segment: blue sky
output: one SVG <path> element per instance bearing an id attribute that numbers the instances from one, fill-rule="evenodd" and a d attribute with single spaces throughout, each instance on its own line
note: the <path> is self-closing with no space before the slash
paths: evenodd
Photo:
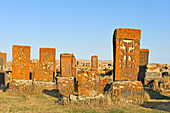
<path id="1" fill-rule="evenodd" d="M 90 59 L 92 55 L 98 55 L 99 59 L 108 60 L 112 60 L 113 55 L 112 40 L 113 31 L 117 28 L 132 28 L 141 29 L 141 48 L 146 48 L 150 49 L 149 63 L 166 63 L 170 64 L 170 49 L 170 27 L 170 1 L 168 0 L 101 0 L 34 0 L 0 0 L 0 51 L 8 53 L 7 59 L 12 61 L 12 45 L 26 45 L 31 46 L 31 59 L 39 59 L 39 47 L 53 47 L 57 49 L 56 59 L 59 59 L 59 54 L 65 52 L 74 53 L 77 59 Z"/>

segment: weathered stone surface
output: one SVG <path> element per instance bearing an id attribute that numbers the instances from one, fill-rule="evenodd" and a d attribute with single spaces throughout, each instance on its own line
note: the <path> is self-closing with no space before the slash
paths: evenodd
<path id="1" fill-rule="evenodd" d="M 45 63 L 39 62 L 37 67 L 36 68 L 34 72 L 34 80 L 37 81 L 45 81 L 52 82 L 53 80 L 53 64 L 51 63 L 47 63 L 49 62 Z"/>
<path id="2" fill-rule="evenodd" d="M 113 44 L 114 62 L 114 80 L 137 80 L 138 73 L 139 69 L 139 62 L 140 44 L 140 40 L 141 30 L 137 29 L 131 29 L 123 28 L 119 28 L 114 31 L 113 40 Z"/>
<path id="3" fill-rule="evenodd" d="M 55 59 L 56 49 L 54 48 L 40 48 L 40 62 L 45 63 L 49 63 L 53 65 L 53 72 L 55 72 Z"/>
<path id="4" fill-rule="evenodd" d="M 69 100 L 72 102 L 77 102 L 78 100 L 78 96 L 74 95 L 69 95 Z"/>
<path id="5" fill-rule="evenodd" d="M 156 64 L 148 64 L 147 67 L 147 71 L 146 69 L 145 75 L 144 84 L 147 84 L 153 81 L 154 80 L 159 81 L 163 81 L 162 73 L 161 73 L 160 69 L 160 65 Z"/>
<path id="6" fill-rule="evenodd" d="M 13 86 L 11 85 L 15 86 L 24 87 L 30 85 L 32 85 L 32 80 L 28 80 L 18 79 L 14 79 L 10 82 L 10 86 Z"/>
<path id="7" fill-rule="evenodd" d="M 141 82 L 139 81 L 121 81 L 117 82 L 113 82 L 109 91 L 110 92 L 112 101 L 128 102 L 134 102 L 141 103 L 143 99 L 142 94 L 143 96 L 143 86 Z"/>
<path id="8" fill-rule="evenodd" d="M 149 49 L 140 49 L 139 60 L 139 65 L 148 65 L 149 51 Z"/>
<path id="9" fill-rule="evenodd" d="M 34 80 L 37 81 L 46 81 L 50 82 L 54 81 L 53 78 L 55 71 L 55 55 L 56 49 L 54 48 L 40 48 L 40 63 L 39 61 L 36 65 L 36 61 L 35 63 L 36 69 L 35 67 L 33 74 L 34 72 Z"/>
<path id="10" fill-rule="evenodd" d="M 152 79 L 157 78 L 162 78 L 162 76 L 161 72 L 147 72 L 144 74 L 146 74 L 145 78 L 147 79 L 150 78 L 154 78 Z"/>
<path id="11" fill-rule="evenodd" d="M 12 62 L 13 60 L 12 69 L 12 78 L 15 79 L 29 79 L 30 77 L 30 48 L 32 47 L 28 46 L 25 46 L 13 45 L 13 58 Z"/>
<path id="12" fill-rule="evenodd" d="M 138 80 L 142 82 L 144 84 L 145 73 L 147 68 L 149 55 L 149 49 L 140 49 L 139 60 L 139 67 Z"/>
<path id="13" fill-rule="evenodd" d="M 105 88 L 108 82 L 108 79 L 100 79 L 100 92 L 103 93 L 104 92 L 104 88 Z"/>
<path id="14" fill-rule="evenodd" d="M 91 69 L 95 71 L 97 71 L 98 67 L 98 56 L 92 56 L 91 59 Z"/>
<path id="15" fill-rule="evenodd" d="M 1 64 L 1 59 L 3 59 L 3 65 L 4 67 L 6 63 L 7 53 L 1 53 L 0 51 L 0 66 Z"/>
<path id="16" fill-rule="evenodd" d="M 90 96 L 97 96 L 100 92 L 100 76 L 98 72 L 96 71 L 91 71 L 87 72 L 79 72 L 77 76 L 78 86 L 78 95 L 83 97 Z"/>
<path id="17" fill-rule="evenodd" d="M 160 66 L 157 64 L 148 64 L 147 67 L 147 72 L 160 72 Z"/>
<path id="18" fill-rule="evenodd" d="M 75 77 L 57 77 L 57 87 L 59 91 L 62 95 L 69 96 L 69 95 L 74 93 L 75 89 Z"/>
<path id="19" fill-rule="evenodd" d="M 38 88 L 35 89 L 49 90 L 57 89 L 56 88 L 56 83 L 54 82 L 49 82 L 37 81 L 33 81 L 33 86 Z"/>
<path id="20" fill-rule="evenodd" d="M 38 61 L 39 63 L 38 59 L 33 59 L 31 62 L 31 71 L 34 72 L 34 71 L 37 67 L 38 65 Z"/>
<path id="21" fill-rule="evenodd" d="M 14 79 L 10 82 L 9 87 L 9 91 L 11 95 L 30 95 L 37 94 L 41 94 L 43 90 L 51 90 L 56 89 L 56 83 L 52 82 L 35 81 L 30 80 Z"/>
<path id="22" fill-rule="evenodd" d="M 73 77 L 76 77 L 77 74 L 76 69 L 76 62 L 77 64 L 76 59 L 77 58 L 73 57 L 73 64 L 72 73 Z"/>
<path id="23" fill-rule="evenodd" d="M 146 65 L 140 65 L 139 67 L 138 80 L 139 81 L 141 81 L 144 85 L 144 81 L 146 70 Z"/>
<path id="24" fill-rule="evenodd" d="M 74 71 L 75 67 L 73 64 L 75 64 L 74 61 L 75 63 L 75 59 L 73 54 L 64 53 L 60 55 L 60 65 L 61 77 L 72 76 L 74 75 L 75 77 L 75 69 Z"/>

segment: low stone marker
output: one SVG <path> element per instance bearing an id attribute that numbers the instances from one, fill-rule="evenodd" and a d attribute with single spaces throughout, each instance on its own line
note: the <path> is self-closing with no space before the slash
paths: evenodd
<path id="1" fill-rule="evenodd" d="M 75 88 L 75 82 L 74 84 L 75 80 L 75 77 L 57 77 L 57 88 L 61 94 L 65 96 L 69 96 L 70 94 L 74 94 Z"/>
<path id="2" fill-rule="evenodd" d="M 78 94 L 80 97 L 84 97 L 88 96 L 91 97 L 96 96 L 100 94 L 100 76 L 98 72 L 96 71 L 91 71 L 87 72 L 79 72 L 77 76 L 78 86 Z"/>

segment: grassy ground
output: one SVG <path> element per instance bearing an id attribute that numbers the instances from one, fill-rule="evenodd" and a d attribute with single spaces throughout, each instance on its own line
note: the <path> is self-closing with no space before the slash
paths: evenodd
<path id="1" fill-rule="evenodd" d="M 98 106 L 94 104 L 92 105 L 71 104 L 69 104 L 61 105 L 57 103 L 58 99 L 58 98 L 44 94 L 35 95 L 31 96 L 18 96 L 20 97 L 11 96 L 6 92 L 0 92 L 0 112 L 57 112 L 62 113 L 66 112 L 71 113 L 90 113 L 88 112 L 94 113 L 99 112 L 118 113 L 125 113 L 127 112 L 132 113 L 130 112 L 137 113 L 147 113 L 149 112 L 154 113 L 167 112 L 169 111 L 167 106 L 169 106 L 170 104 L 166 102 L 167 103 L 161 103 L 157 106 L 160 106 L 155 108 L 153 107 L 158 105 L 155 103 L 149 103 L 149 102 L 142 105 L 130 104 L 118 104 L 106 105 L 102 105 Z M 161 109 L 164 108 L 166 109 Z"/>

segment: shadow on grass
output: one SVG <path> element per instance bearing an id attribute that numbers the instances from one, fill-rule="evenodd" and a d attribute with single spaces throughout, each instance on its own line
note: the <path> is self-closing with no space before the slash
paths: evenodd
<path id="1" fill-rule="evenodd" d="M 9 84 L 8 82 L 7 86 L 0 84 L 0 90 L 3 90 L 1 91 L 6 92 L 7 89 L 9 89 Z"/>
<path id="2" fill-rule="evenodd" d="M 140 106 L 147 108 L 159 110 L 170 112 L 170 102 L 147 102 L 143 104 Z"/>
<path id="3" fill-rule="evenodd" d="M 153 109 L 166 111 L 170 112 L 170 98 L 169 96 L 162 95 L 160 92 L 156 91 L 153 91 L 155 90 L 148 88 L 143 89 L 149 94 L 150 98 L 151 99 L 158 100 L 158 102 L 146 102 L 140 106 Z M 159 102 L 159 100 L 168 100 L 169 102 Z"/>
<path id="4" fill-rule="evenodd" d="M 157 99 L 162 100 L 160 99 L 164 100 L 167 99 L 165 100 L 170 100 L 170 97 L 160 94 L 161 93 L 157 91 L 153 91 L 155 90 L 148 88 L 143 89 L 149 94 L 151 100 L 152 99 Z"/>
<path id="5" fill-rule="evenodd" d="M 53 90 L 43 90 L 42 92 L 47 95 L 54 97 L 58 99 L 59 100 L 55 102 L 57 103 L 61 103 L 63 101 L 63 97 L 65 97 L 59 92 L 60 91 L 55 89 Z"/>

